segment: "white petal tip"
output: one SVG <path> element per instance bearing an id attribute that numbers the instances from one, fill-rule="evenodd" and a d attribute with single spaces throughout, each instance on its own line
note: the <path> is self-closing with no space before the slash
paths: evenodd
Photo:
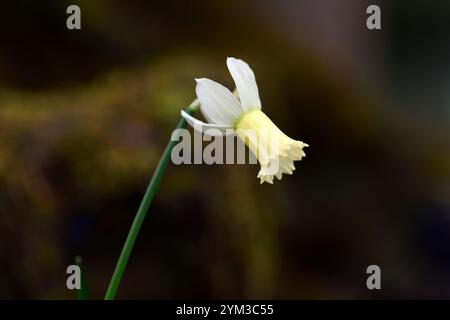
<path id="1" fill-rule="evenodd" d="M 247 65 L 249 65 L 246 62 L 241 59 L 236 58 L 232 57 L 227 57 L 226 61 L 227 65 L 229 63 L 236 63 L 241 62 Z"/>
<path id="2" fill-rule="evenodd" d="M 261 104 L 259 96 L 258 89 L 253 71 L 248 64 L 244 61 L 236 58 L 228 57 L 226 61 L 227 66 L 233 79 L 235 83 L 242 107 L 243 107 L 244 111 L 248 111 L 252 109 L 261 109 Z"/>

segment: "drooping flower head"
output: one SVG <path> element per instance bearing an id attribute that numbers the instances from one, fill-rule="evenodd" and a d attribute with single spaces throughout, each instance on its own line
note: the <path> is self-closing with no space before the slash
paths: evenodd
<path id="1" fill-rule="evenodd" d="M 285 135 L 261 110 L 261 104 L 257 85 L 253 71 L 245 61 L 233 58 L 227 58 L 227 65 L 237 89 L 237 97 L 229 90 L 220 84 L 206 78 L 196 79 L 197 84 L 196 89 L 197 96 L 200 103 L 200 110 L 208 123 L 203 122 L 182 111 L 182 115 L 191 126 L 206 133 L 215 132 L 224 135 L 234 132 L 249 148 L 253 152 L 261 166 L 257 177 L 263 182 L 273 183 L 274 176 L 281 180 L 283 174 L 292 174 L 295 169 L 294 161 L 300 160 L 306 155 L 302 149 L 308 145 L 300 141 L 294 140 Z"/>

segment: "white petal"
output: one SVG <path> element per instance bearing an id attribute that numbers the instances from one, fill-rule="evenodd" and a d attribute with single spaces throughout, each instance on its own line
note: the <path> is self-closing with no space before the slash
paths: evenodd
<path id="1" fill-rule="evenodd" d="M 202 79 L 196 79 L 197 84 L 196 89 L 197 96 L 200 102 L 200 109 L 202 113 L 208 121 L 216 124 L 233 126 L 240 116 L 243 111 L 238 99 L 225 87 L 218 83 L 203 77 Z"/>
<path id="2" fill-rule="evenodd" d="M 231 58 L 227 58 L 227 65 L 231 75 L 236 85 L 240 100 L 244 111 L 248 111 L 254 109 L 261 109 L 261 104 L 258 91 L 258 88 L 253 71 L 252 70 L 247 63 L 239 59 Z"/>
<path id="3" fill-rule="evenodd" d="M 183 110 L 181 112 L 182 117 L 185 118 L 189 125 L 199 132 L 211 136 L 224 136 L 233 134 L 234 130 L 232 126 L 205 123 L 195 118 Z M 209 130 L 211 129 L 217 129 L 215 130 Z"/>

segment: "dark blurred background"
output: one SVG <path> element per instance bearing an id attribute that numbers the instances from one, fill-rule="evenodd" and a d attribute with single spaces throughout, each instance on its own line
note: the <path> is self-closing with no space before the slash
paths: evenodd
<path id="1" fill-rule="evenodd" d="M 145 188 L 183 108 L 195 98 L 194 77 L 209 77 L 232 88 L 233 83 L 224 63 L 228 55 L 247 60 L 256 74 L 264 110 L 287 135 L 310 144 L 294 175 L 272 185 L 260 185 L 256 177 L 259 167 L 255 165 L 169 165 L 136 244 L 117 296 L 122 299 L 187 298 L 369 298 L 450 298 L 450 2 L 444 1 L 281 0 L 277 1 L 138 1 L 100 0 L 82 1 L 20 0 L 3 3 L 0 35 L 0 298 L 73 299 L 76 293 L 66 289 L 66 268 L 79 253 L 83 258 L 91 298 L 102 298 Z M 381 6 L 382 30 L 369 31 L 366 27 L 366 7 L 372 3 Z M 369 291 L 366 287 L 366 268 L 373 263 L 382 267 L 381 290 Z M 66 7 L 71 4 L 80 5 L 82 30 L 69 31 L 66 27 Z"/>

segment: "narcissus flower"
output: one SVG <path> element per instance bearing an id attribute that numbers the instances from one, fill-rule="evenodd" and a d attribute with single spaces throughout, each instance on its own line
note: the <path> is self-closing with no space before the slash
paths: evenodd
<path id="1" fill-rule="evenodd" d="M 294 161 L 300 160 L 306 155 L 302 149 L 308 145 L 300 141 L 291 139 L 286 135 L 262 112 L 258 89 L 254 74 L 248 64 L 240 59 L 228 58 L 227 65 L 237 89 L 237 97 L 229 90 L 220 84 L 206 78 L 196 79 L 197 84 L 196 89 L 197 96 L 200 103 L 200 110 L 208 123 L 203 122 L 182 111 L 182 115 L 191 126 L 210 135 L 225 135 L 233 132 L 246 144 L 256 157 L 261 166 L 258 177 L 261 183 L 266 182 L 272 184 L 274 177 L 280 180 L 283 174 L 292 174 L 295 169 Z"/>

